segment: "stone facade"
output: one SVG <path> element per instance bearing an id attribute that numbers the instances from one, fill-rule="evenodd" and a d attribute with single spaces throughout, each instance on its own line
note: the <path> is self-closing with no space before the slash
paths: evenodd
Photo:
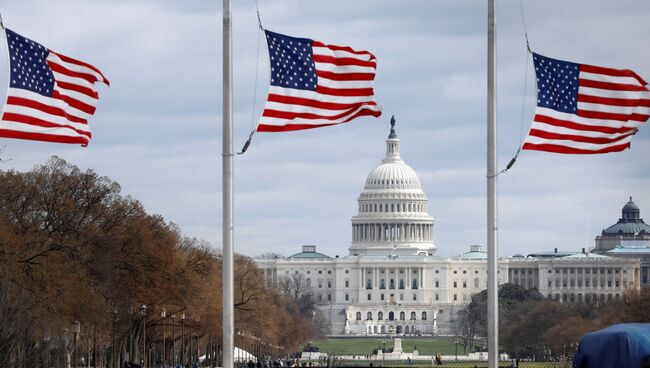
<path id="1" fill-rule="evenodd" d="M 296 278 L 311 293 L 318 304 L 318 313 L 327 324 L 331 335 L 416 334 L 451 335 L 456 333 L 464 309 L 471 300 L 471 296 L 487 288 L 487 254 L 482 246 L 476 245 L 456 257 L 442 258 L 436 255 L 437 247 L 434 243 L 434 221 L 427 211 L 427 198 L 421 187 L 417 173 L 400 158 L 399 139 L 391 128 L 384 160 L 368 175 L 363 190 L 358 199 L 358 214 L 352 217 L 352 240 L 348 256 L 332 258 L 317 252 L 315 246 L 304 246 L 303 251 L 286 258 L 260 259 L 256 260 L 263 272 L 268 286 L 278 285 L 285 278 Z M 545 296 L 567 302 L 597 301 L 604 302 L 618 298 L 625 288 L 639 288 L 639 262 L 637 258 L 619 259 L 604 255 L 571 252 L 556 256 L 509 257 L 499 260 L 499 283 L 511 282 L 530 288 L 536 288 Z"/>

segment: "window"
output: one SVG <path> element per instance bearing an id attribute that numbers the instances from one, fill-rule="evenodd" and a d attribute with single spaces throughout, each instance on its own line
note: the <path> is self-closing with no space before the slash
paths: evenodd
<path id="1" fill-rule="evenodd" d="M 385 289 L 385 281 L 384 279 L 380 279 L 380 289 Z"/>
<path id="2" fill-rule="evenodd" d="M 329 280 L 327 282 L 327 287 L 330 288 L 332 287 L 332 282 L 333 281 Z"/>
<path id="3" fill-rule="evenodd" d="M 400 301 L 403 301 L 404 299 L 404 294 L 400 294 Z"/>
<path id="4" fill-rule="evenodd" d="M 319 269 L 318 274 L 322 274 L 322 270 L 320 270 Z"/>
<path id="5" fill-rule="evenodd" d="M 322 301 L 322 296 L 320 293 L 318 296 L 319 301 Z"/>
<path id="6" fill-rule="evenodd" d="M 415 301 L 417 300 L 417 294 L 414 293 L 412 296 L 412 300 Z"/>
<path id="7" fill-rule="evenodd" d="M 413 279 L 412 282 L 412 289 L 418 289 L 418 281 L 417 279 Z"/>
<path id="8" fill-rule="evenodd" d="M 466 274 L 468 272 L 465 270 L 463 270 L 463 274 Z"/>
<path id="9" fill-rule="evenodd" d="M 346 274 L 349 274 L 349 270 L 347 268 L 345 271 Z"/>
<path id="10" fill-rule="evenodd" d="M 371 320 L 373 319 L 372 316 L 372 312 L 367 312 L 367 320 Z"/>
<path id="11" fill-rule="evenodd" d="M 332 294 L 327 294 L 327 300 L 330 301 L 332 300 L 331 295 Z"/>
<path id="12" fill-rule="evenodd" d="M 345 294 L 345 301 L 349 301 L 349 294 Z"/>
<path id="13" fill-rule="evenodd" d="M 479 288 L 479 278 L 475 278 L 474 281 L 474 288 Z"/>
<path id="14" fill-rule="evenodd" d="M 421 320 L 423 320 L 423 321 L 427 320 L 427 315 L 426 311 L 423 311 L 421 314 Z"/>
<path id="15" fill-rule="evenodd" d="M 405 320 L 405 312 L 400 312 L 400 320 L 403 321 Z"/>
<path id="16" fill-rule="evenodd" d="M 457 270 L 453 270 L 453 274 L 457 274 Z"/>
<path id="17" fill-rule="evenodd" d="M 367 289 L 372 289 L 372 281 L 371 279 L 367 279 L 366 288 Z"/>
<path id="18" fill-rule="evenodd" d="M 318 280 L 318 288 L 322 288 L 323 286 L 322 287 L 323 283 L 322 285 L 322 280 Z"/>
<path id="19" fill-rule="evenodd" d="M 357 312 L 356 315 L 356 319 L 357 321 L 361 321 L 361 312 Z"/>
<path id="20" fill-rule="evenodd" d="M 457 294 L 454 294 L 453 296 L 453 300 L 456 301 L 457 301 Z"/>
<path id="21" fill-rule="evenodd" d="M 388 318 L 391 322 L 392 321 L 395 319 L 394 316 L 394 312 L 390 311 L 392 312 L 389 312 Z"/>
<path id="22" fill-rule="evenodd" d="M 416 312 L 411 312 L 410 316 L 410 320 L 416 320 Z"/>
<path id="23" fill-rule="evenodd" d="M 372 295 L 371 294 L 367 294 L 367 299 L 368 301 L 372 300 Z"/>
<path id="24" fill-rule="evenodd" d="M 457 288 L 457 281 L 454 281 L 453 283 L 453 287 L 456 288 Z"/>
<path id="25" fill-rule="evenodd" d="M 399 289 L 404 289 L 405 285 L 404 287 L 404 281 L 405 280 L 401 279 L 399 281 Z"/>
<path id="26" fill-rule="evenodd" d="M 435 300 L 438 301 L 439 299 L 439 294 L 435 294 Z"/>
<path id="27" fill-rule="evenodd" d="M 467 282 L 465 281 L 463 281 L 463 288 L 467 288 Z"/>
<path id="28" fill-rule="evenodd" d="M 308 278 L 306 280 L 306 286 L 307 288 L 311 288 L 311 280 L 312 279 Z"/>
<path id="29" fill-rule="evenodd" d="M 333 272 L 330 270 L 328 270 L 328 274 L 331 274 Z"/>
<path id="30" fill-rule="evenodd" d="M 307 271 L 307 274 L 310 274 L 310 271 Z"/>
<path id="31" fill-rule="evenodd" d="M 437 275 L 439 272 L 439 270 L 436 269 L 435 272 Z"/>
<path id="32" fill-rule="evenodd" d="M 439 286 L 439 282 L 437 279 L 435 282 L 435 287 L 438 288 Z"/>
<path id="33" fill-rule="evenodd" d="M 345 287 L 348 288 L 349 286 L 349 280 L 345 280 Z"/>
<path id="34" fill-rule="evenodd" d="M 384 301 L 385 297 L 384 294 L 381 294 L 380 296 L 380 300 L 383 301 Z"/>
<path id="35" fill-rule="evenodd" d="M 381 312 L 378 312 L 377 319 L 381 321 L 382 319 L 383 321 L 383 312 L 379 311 Z"/>
<path id="36" fill-rule="evenodd" d="M 390 279 L 389 284 L 389 288 L 391 289 L 395 289 L 395 283 L 394 279 Z"/>

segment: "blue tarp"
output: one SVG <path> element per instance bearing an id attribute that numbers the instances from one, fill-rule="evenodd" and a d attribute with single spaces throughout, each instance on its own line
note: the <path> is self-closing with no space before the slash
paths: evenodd
<path id="1" fill-rule="evenodd" d="M 644 363 L 650 362 L 650 323 L 634 323 L 630 324 L 617 324 L 598 331 L 586 334 L 582 337 L 577 351 L 573 358 L 573 364 L 574 368 L 638 368 L 642 367 Z"/>

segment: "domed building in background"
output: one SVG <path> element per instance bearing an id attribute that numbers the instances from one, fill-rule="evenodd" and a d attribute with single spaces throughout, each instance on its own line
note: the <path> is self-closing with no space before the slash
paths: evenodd
<path id="1" fill-rule="evenodd" d="M 268 287 L 290 282 L 312 296 L 317 303 L 320 320 L 324 322 L 330 335 L 451 335 L 458 334 L 465 308 L 473 295 L 487 287 L 487 254 L 481 245 L 472 245 L 469 250 L 455 257 L 443 258 L 437 256 L 437 247 L 434 242 L 434 221 L 427 208 L 428 201 L 416 172 L 400 158 L 400 141 L 396 134 L 393 119 L 386 143 L 386 154 L 380 164 L 371 171 L 358 198 L 358 213 L 352 217 L 352 237 L 348 255 L 344 257 L 330 257 L 317 251 L 315 245 L 304 245 L 302 251 L 286 258 L 256 259 L 264 274 Z M 617 258 L 583 252 L 563 252 L 559 254 L 546 257 L 522 256 L 500 259 L 498 283 L 512 282 L 528 288 L 536 288 L 545 296 L 567 302 L 587 301 L 602 302 L 616 298 L 626 287 L 638 287 L 638 260 Z M 589 281 L 585 282 L 585 269 L 590 269 Z M 582 277 L 578 286 L 578 273 Z M 601 269 L 606 274 L 600 278 Z"/>
<path id="2" fill-rule="evenodd" d="M 635 204 L 630 196 L 629 201 L 623 206 L 621 218 L 614 224 L 603 230 L 601 235 L 596 237 L 596 244 L 595 251 L 600 253 L 612 250 L 618 246 L 633 245 L 632 243 L 639 245 L 647 246 L 650 241 L 650 225 L 646 224 L 640 216 L 640 208 Z"/>

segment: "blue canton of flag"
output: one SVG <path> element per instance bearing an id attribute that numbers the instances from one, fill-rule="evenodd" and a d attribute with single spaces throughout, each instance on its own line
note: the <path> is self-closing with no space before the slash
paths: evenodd
<path id="1" fill-rule="evenodd" d="M 311 39 L 307 39 L 292 37 L 267 31 L 266 34 L 270 55 L 271 67 L 271 85 L 292 88 L 315 91 L 317 86 L 316 67 L 312 55 Z"/>
<path id="2" fill-rule="evenodd" d="M 577 110 L 578 82 L 578 77 L 580 69 L 580 65 L 575 63 L 558 60 L 535 54 L 533 57 L 537 76 L 538 96 L 537 106 L 549 108 L 559 111 L 569 113 L 575 113 Z"/>
<path id="3" fill-rule="evenodd" d="M 7 40 L 10 45 L 9 51 L 10 61 L 10 87 L 26 89 L 44 96 L 51 96 L 54 85 L 54 76 L 47 64 L 46 59 L 49 53 L 48 49 L 38 43 L 23 37 L 16 33 L 10 30 L 6 30 L 7 34 Z"/>

